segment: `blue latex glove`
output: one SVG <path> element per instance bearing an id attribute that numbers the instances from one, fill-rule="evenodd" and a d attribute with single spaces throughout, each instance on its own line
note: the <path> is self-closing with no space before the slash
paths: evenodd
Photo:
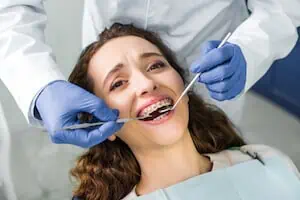
<path id="1" fill-rule="evenodd" d="M 64 81 L 55 81 L 44 88 L 44 89 L 38 97 L 36 101 L 36 107 L 43 122 L 51 138 L 52 142 L 57 143 L 71 144 L 82 147 L 88 148 L 100 143 L 117 131 L 123 126 L 123 123 L 116 123 L 115 121 L 118 117 L 119 113 L 118 110 L 108 108 L 108 107 L 103 100 L 81 88 L 71 83 Z M 100 126 L 86 129 L 68 130 L 62 130 L 63 127 L 73 125 L 79 123 L 78 114 L 84 112 L 91 114 L 101 121 L 110 121 Z"/>
<path id="2" fill-rule="evenodd" d="M 217 49 L 217 48 L 221 41 L 208 41 L 201 47 L 202 57 L 191 64 L 191 72 L 196 73 L 202 73 L 199 77 L 198 82 L 204 83 L 209 91 L 210 95 L 212 98 L 220 101 L 232 99 L 241 93 L 245 87 L 246 79 L 246 62 L 242 52 L 239 46 L 228 42 L 227 41 L 223 47 Z"/>

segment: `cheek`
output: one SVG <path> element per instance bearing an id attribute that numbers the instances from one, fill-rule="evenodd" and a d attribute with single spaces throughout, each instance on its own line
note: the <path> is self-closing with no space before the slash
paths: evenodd
<path id="1" fill-rule="evenodd" d="M 122 118 L 129 117 L 130 113 L 130 111 L 131 99 L 129 95 L 120 94 L 118 95 L 112 95 L 111 97 L 107 98 L 104 99 L 108 106 L 113 109 L 118 109 L 119 111 L 119 118 Z"/>
<path id="2" fill-rule="evenodd" d="M 180 93 L 181 95 L 181 93 L 184 89 L 184 83 L 180 75 L 174 70 L 173 70 L 167 75 L 165 75 L 163 79 L 168 87 L 172 88 L 176 93 Z"/>
<path id="3" fill-rule="evenodd" d="M 123 127 L 118 131 L 117 136 L 128 145 L 131 146 L 139 146 L 145 143 L 145 139 L 143 139 L 143 132 L 145 132 L 145 130 L 141 129 L 140 128 L 137 124 L 137 123 L 133 121 L 131 122 L 125 123 Z"/>

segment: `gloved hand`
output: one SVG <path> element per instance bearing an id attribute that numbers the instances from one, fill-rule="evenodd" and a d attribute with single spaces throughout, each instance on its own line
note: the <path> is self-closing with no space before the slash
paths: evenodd
<path id="1" fill-rule="evenodd" d="M 246 80 L 246 62 L 242 52 L 239 46 L 228 42 L 227 41 L 223 47 L 216 49 L 221 42 L 222 41 L 210 41 L 201 46 L 202 57 L 192 63 L 191 68 L 191 72 L 196 73 L 202 73 L 199 77 L 198 82 L 204 83 L 209 91 L 210 95 L 212 98 L 220 101 L 232 99 L 241 93 L 245 86 Z"/>
<path id="2" fill-rule="evenodd" d="M 52 142 L 57 143 L 71 144 L 82 147 L 88 148 L 100 143 L 117 131 L 123 126 L 123 123 L 116 123 L 115 121 L 118 117 L 119 113 L 118 110 L 108 108 L 104 101 L 83 89 L 71 83 L 64 81 L 55 81 L 44 88 L 36 100 L 36 107 L 43 122 L 51 138 Z M 82 112 L 89 113 L 101 121 L 110 121 L 100 126 L 86 129 L 66 130 L 62 130 L 63 127 L 78 124 L 79 122 L 77 115 Z"/>

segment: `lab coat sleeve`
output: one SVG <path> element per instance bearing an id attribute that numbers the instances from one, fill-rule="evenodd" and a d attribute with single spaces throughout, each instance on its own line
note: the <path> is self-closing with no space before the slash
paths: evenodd
<path id="1" fill-rule="evenodd" d="M 33 117 L 33 109 L 36 97 L 43 88 L 52 81 L 59 80 L 66 80 L 59 70 L 54 59 L 51 48 L 45 44 L 45 38 L 44 31 L 47 19 L 42 0 L 0 0 L 0 77 L 10 92 L 29 123 L 33 125 L 40 125 L 39 121 Z"/>
<path id="2" fill-rule="evenodd" d="M 229 42 L 239 45 L 243 53 L 246 60 L 247 66 L 246 84 L 243 92 L 245 92 L 251 88 L 267 71 L 273 62 L 277 59 L 283 58 L 288 55 L 295 45 L 298 38 L 296 27 L 300 26 L 300 0 L 248 0 L 248 8 L 251 12 L 250 17 L 243 22 L 233 33 L 229 40 Z"/>
<path id="3" fill-rule="evenodd" d="M 98 33 L 97 29 L 95 26 L 92 16 L 91 6 L 93 6 L 92 4 L 90 7 L 89 2 L 91 1 L 85 1 L 84 4 L 83 18 L 82 25 L 82 47 L 83 49 L 90 44 L 95 41 L 96 41 L 100 32 Z M 101 25 L 103 28 L 103 23 L 99 24 L 97 25 Z"/>

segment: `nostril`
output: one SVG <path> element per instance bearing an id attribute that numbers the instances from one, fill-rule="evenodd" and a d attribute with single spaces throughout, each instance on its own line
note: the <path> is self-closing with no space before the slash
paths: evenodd
<path id="1" fill-rule="evenodd" d="M 143 95 L 144 95 L 154 90 L 157 90 L 158 86 L 157 88 L 157 85 L 154 85 L 151 91 L 150 90 L 149 88 L 145 90 L 140 94 Z"/>
<path id="2" fill-rule="evenodd" d="M 143 91 L 142 94 L 143 95 L 147 94 L 148 92 L 147 91 Z"/>

